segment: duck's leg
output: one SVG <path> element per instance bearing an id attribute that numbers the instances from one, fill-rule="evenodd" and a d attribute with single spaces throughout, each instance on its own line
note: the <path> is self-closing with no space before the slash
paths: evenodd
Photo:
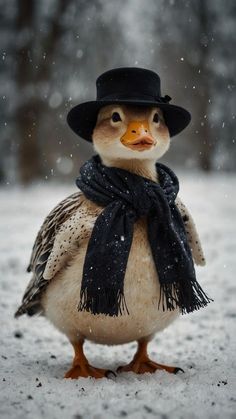
<path id="1" fill-rule="evenodd" d="M 96 368 L 90 365 L 87 359 L 84 354 L 83 349 L 84 340 L 79 340 L 78 342 L 74 343 L 71 342 L 75 352 L 74 359 L 72 364 L 72 368 L 66 373 L 64 377 L 66 378 L 77 379 L 80 377 L 88 377 L 101 378 L 105 377 L 109 378 L 110 373 L 111 374 L 115 375 L 112 371 L 104 369 Z"/>
<path id="2" fill-rule="evenodd" d="M 179 370 L 180 371 L 184 372 L 181 368 L 159 364 L 149 359 L 149 357 L 147 351 L 147 346 L 149 341 L 147 339 L 143 339 L 139 341 L 138 342 L 138 346 L 137 351 L 134 356 L 132 361 L 128 364 L 124 366 L 121 366 L 117 368 L 117 372 L 131 371 L 138 374 L 147 373 L 145 372 L 153 373 L 158 370 L 166 370 L 167 372 L 176 374 Z"/>

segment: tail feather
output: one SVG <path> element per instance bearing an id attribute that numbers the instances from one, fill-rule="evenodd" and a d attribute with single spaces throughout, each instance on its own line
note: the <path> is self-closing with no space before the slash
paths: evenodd
<path id="1" fill-rule="evenodd" d="M 21 316 L 22 315 L 26 314 L 31 317 L 38 314 L 38 315 L 42 314 L 43 310 L 41 304 L 37 301 L 35 301 L 27 304 L 22 304 L 17 310 L 14 315 L 15 318 L 17 318 Z"/>

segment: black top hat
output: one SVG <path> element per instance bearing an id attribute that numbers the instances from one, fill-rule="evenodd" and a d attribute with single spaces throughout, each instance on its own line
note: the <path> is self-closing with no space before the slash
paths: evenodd
<path id="1" fill-rule="evenodd" d="M 168 96 L 162 97 L 160 87 L 160 77 L 155 72 L 145 69 L 134 67 L 127 68 L 119 68 L 110 70 L 99 76 L 96 82 L 97 90 L 97 97 L 96 101 L 91 101 L 79 104 L 70 110 L 67 117 L 67 122 L 74 132 L 87 141 L 92 141 L 92 136 L 93 130 L 96 124 L 97 116 L 100 109 L 104 106 L 111 104 L 126 104 L 142 106 L 157 106 L 162 109 L 164 116 L 165 122 L 168 127 L 171 137 L 182 131 L 189 123 L 191 119 L 191 115 L 188 111 L 181 107 L 167 103 L 172 99 Z"/>

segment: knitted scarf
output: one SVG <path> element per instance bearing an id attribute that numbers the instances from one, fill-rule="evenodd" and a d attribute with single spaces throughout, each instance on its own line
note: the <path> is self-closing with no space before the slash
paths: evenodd
<path id="1" fill-rule="evenodd" d="M 141 217 L 146 216 L 148 237 L 161 288 L 161 293 L 158 309 L 161 305 L 162 310 L 175 310 L 178 306 L 182 313 L 188 313 L 207 305 L 210 301 L 196 280 L 195 271 L 191 253 L 187 240 L 184 224 L 180 213 L 175 204 L 175 200 L 179 189 L 179 184 L 176 175 L 165 165 L 156 162 L 156 169 L 159 183 L 116 167 L 108 167 L 102 164 L 100 157 L 96 155 L 86 162 L 80 169 L 80 175 L 76 180 L 77 185 L 87 198 L 104 208 L 100 215 L 96 219 L 88 245 L 83 270 L 80 300 L 78 311 L 88 311 L 94 314 L 100 313 L 111 316 L 117 316 L 125 312 L 129 313 L 124 294 L 124 278 L 129 254 L 132 243 L 134 224 Z"/>

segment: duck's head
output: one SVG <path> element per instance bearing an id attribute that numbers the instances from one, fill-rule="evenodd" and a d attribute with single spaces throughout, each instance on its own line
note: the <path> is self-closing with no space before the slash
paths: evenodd
<path id="1" fill-rule="evenodd" d="M 115 104 L 106 106 L 100 109 L 92 136 L 94 148 L 101 157 L 106 157 L 110 159 L 120 159 L 157 160 L 168 150 L 170 143 L 170 137 L 168 127 L 166 126 L 162 111 L 157 107 L 145 107 L 129 105 L 121 105 Z"/>

